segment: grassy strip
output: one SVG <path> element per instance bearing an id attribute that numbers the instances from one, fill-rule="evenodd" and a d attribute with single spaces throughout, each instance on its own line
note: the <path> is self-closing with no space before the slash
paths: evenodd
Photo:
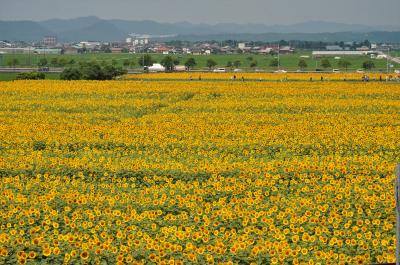
<path id="1" fill-rule="evenodd" d="M 18 73 L 0 73 L 0 81 L 11 81 L 16 80 L 16 77 Z M 58 80 L 60 78 L 60 74 L 58 73 L 46 73 L 45 75 L 47 80 Z"/>

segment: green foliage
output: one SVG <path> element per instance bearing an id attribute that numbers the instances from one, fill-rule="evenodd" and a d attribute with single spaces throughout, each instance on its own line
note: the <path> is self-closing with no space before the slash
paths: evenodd
<path id="1" fill-rule="evenodd" d="M 45 79 L 45 75 L 44 73 L 36 72 L 25 72 L 23 73 L 18 73 L 16 77 L 17 80 L 41 80 Z"/>
<path id="2" fill-rule="evenodd" d="M 298 67 L 299 65 L 300 69 L 304 69 L 307 68 L 308 65 L 307 64 L 305 60 L 304 59 L 300 59 L 302 60 L 299 60 Z"/>
<path id="3" fill-rule="evenodd" d="M 325 58 L 325 60 L 324 58 L 321 62 L 321 66 L 324 68 L 330 68 L 331 66 L 331 64 L 329 60 Z"/>
<path id="4" fill-rule="evenodd" d="M 206 64 L 209 69 L 210 69 L 216 66 L 217 64 L 218 63 L 214 60 L 210 58 L 210 59 L 207 60 Z"/>
<path id="5" fill-rule="evenodd" d="M 33 142 L 33 150 L 36 151 L 41 151 L 46 149 L 46 143 L 42 141 L 37 141 Z"/>
<path id="6" fill-rule="evenodd" d="M 367 61 L 363 62 L 362 67 L 363 68 L 367 70 L 369 70 L 375 68 L 375 66 L 374 62 L 369 60 L 370 61 Z"/>
<path id="7" fill-rule="evenodd" d="M 148 54 L 146 54 L 142 56 L 138 59 L 138 63 L 139 65 L 144 67 L 145 66 L 152 66 L 155 61 L 156 60 L 153 60 L 152 56 Z"/>
<path id="8" fill-rule="evenodd" d="M 184 65 L 189 69 L 193 67 L 197 64 L 194 58 L 192 57 L 190 58 L 188 58 L 185 63 Z"/>
<path id="9" fill-rule="evenodd" d="M 125 67 L 129 67 L 133 68 L 131 67 L 135 66 L 135 61 L 132 59 L 125 59 L 123 62 L 123 66 Z"/>
<path id="10" fill-rule="evenodd" d="M 185 93 L 181 96 L 181 99 L 185 101 L 192 99 L 195 95 L 196 94 L 191 92 L 187 92 Z"/>
<path id="11" fill-rule="evenodd" d="M 79 79 L 88 80 L 111 80 L 117 77 L 127 73 L 127 71 L 119 67 L 105 63 L 101 65 L 96 62 L 83 62 L 79 64 L 79 68 L 68 68 L 64 70 L 60 76 L 61 80 L 81 80 Z"/>
<path id="12" fill-rule="evenodd" d="M 161 66 L 162 64 L 165 68 L 165 71 L 168 72 L 170 72 L 174 70 L 174 66 L 180 63 L 179 62 L 177 59 L 170 56 L 165 56 L 161 61 Z"/>
<path id="13" fill-rule="evenodd" d="M 117 67 L 113 65 L 106 65 L 100 70 L 104 73 L 102 74 L 104 79 L 102 80 L 111 80 L 119 76 L 123 75 L 127 73 L 128 72 L 120 67 Z"/>
<path id="14" fill-rule="evenodd" d="M 88 63 L 84 62 L 86 63 L 80 63 L 80 71 L 82 75 L 82 79 L 87 80 L 105 80 L 104 76 L 104 72 L 102 71 L 102 67 L 96 62 L 92 62 Z"/>
<path id="15" fill-rule="evenodd" d="M 80 80 L 82 78 L 82 74 L 81 73 L 78 69 L 74 68 L 67 68 L 61 73 L 60 78 L 62 80 Z"/>
<path id="16" fill-rule="evenodd" d="M 38 63 L 38 66 L 41 67 L 46 66 L 48 64 L 48 60 L 45 58 L 41 58 Z"/>
<path id="17" fill-rule="evenodd" d="M 255 60 L 254 60 L 250 63 L 250 67 L 253 68 L 257 66 L 258 64 L 259 63 Z"/>
<path id="18" fill-rule="evenodd" d="M 270 63 L 270 67 L 278 67 L 279 63 L 278 59 L 274 58 Z"/>
<path id="19" fill-rule="evenodd" d="M 340 61 L 339 59 L 338 66 L 341 68 L 345 68 L 347 71 L 348 67 L 352 66 L 351 65 L 351 62 L 350 62 L 346 60 L 341 59 Z"/>
<path id="20" fill-rule="evenodd" d="M 58 66 L 61 66 L 62 67 L 68 64 L 68 62 L 66 58 L 63 57 L 59 59 L 58 62 Z"/>
<path id="21" fill-rule="evenodd" d="M 123 62 L 123 66 L 128 67 L 130 64 L 130 60 L 129 59 L 125 59 Z"/>
<path id="22" fill-rule="evenodd" d="M 239 68 L 241 65 L 241 61 L 239 60 L 235 60 L 233 63 L 233 64 L 235 68 Z"/>

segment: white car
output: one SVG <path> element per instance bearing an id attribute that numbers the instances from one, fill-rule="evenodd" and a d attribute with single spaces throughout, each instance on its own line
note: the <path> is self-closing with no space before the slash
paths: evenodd
<path id="1" fill-rule="evenodd" d="M 362 69 L 359 69 L 355 72 L 360 73 L 364 73 L 366 72 Z"/>
<path id="2" fill-rule="evenodd" d="M 241 69 L 234 69 L 234 72 L 243 72 L 243 70 Z"/>
<path id="3" fill-rule="evenodd" d="M 394 73 L 399 74 L 400 74 L 400 70 L 394 70 Z"/>
<path id="4" fill-rule="evenodd" d="M 333 73 L 340 73 L 340 70 L 338 69 L 333 69 Z"/>
<path id="5" fill-rule="evenodd" d="M 275 73 L 287 73 L 287 71 L 283 70 L 276 70 Z"/>
<path id="6" fill-rule="evenodd" d="M 220 73 L 225 73 L 226 71 L 226 69 L 224 68 L 217 68 L 213 70 L 213 72 Z"/>

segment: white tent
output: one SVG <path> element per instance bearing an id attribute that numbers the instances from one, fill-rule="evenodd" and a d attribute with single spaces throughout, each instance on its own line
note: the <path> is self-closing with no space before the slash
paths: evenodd
<path id="1" fill-rule="evenodd" d="M 165 67 L 160 64 L 156 63 L 158 64 L 153 64 L 153 65 L 148 67 L 148 71 L 151 72 L 163 72 L 165 71 Z"/>

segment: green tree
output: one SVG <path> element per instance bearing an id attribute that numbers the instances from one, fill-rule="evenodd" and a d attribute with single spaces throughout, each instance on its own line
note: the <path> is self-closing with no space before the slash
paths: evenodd
<path id="1" fill-rule="evenodd" d="M 39 68 L 40 67 L 43 67 L 47 65 L 48 64 L 48 60 L 45 58 L 41 58 L 38 63 Z"/>
<path id="2" fill-rule="evenodd" d="M 321 62 L 321 66 L 326 69 L 326 68 L 330 68 L 331 66 L 331 64 L 329 60 L 325 58 L 325 60 L 324 58 Z"/>
<path id="3" fill-rule="evenodd" d="M 100 64 L 94 61 L 95 62 L 82 62 L 79 64 L 79 68 L 69 68 L 65 69 L 61 75 L 61 79 L 66 80 L 76 80 L 80 79 L 89 80 L 110 80 L 127 73 L 127 71 L 119 67 L 105 63 L 106 64 Z"/>
<path id="4" fill-rule="evenodd" d="M 258 64 L 256 60 L 254 60 L 250 63 L 250 67 L 253 68 L 257 66 Z"/>
<path id="5" fill-rule="evenodd" d="M 16 77 L 17 80 L 41 80 L 45 79 L 45 75 L 44 73 L 36 72 L 27 72 L 25 73 L 18 73 Z"/>
<path id="6" fill-rule="evenodd" d="M 210 58 L 210 59 L 207 60 L 206 64 L 209 69 L 211 69 L 217 65 L 216 61 Z"/>
<path id="7" fill-rule="evenodd" d="M 279 62 L 278 59 L 274 58 L 270 63 L 270 65 L 269 63 L 270 67 L 278 67 L 279 66 Z"/>
<path id="8" fill-rule="evenodd" d="M 239 60 L 235 60 L 233 63 L 233 64 L 235 68 L 239 68 L 241 65 L 241 61 Z"/>
<path id="9" fill-rule="evenodd" d="M 227 68 L 232 68 L 233 66 L 233 65 L 232 61 L 228 61 L 226 65 Z"/>
<path id="10" fill-rule="evenodd" d="M 80 80 L 82 77 L 82 75 L 78 68 L 67 68 L 63 70 L 63 71 L 60 75 L 60 79 L 63 80 Z"/>
<path id="11" fill-rule="evenodd" d="M 190 57 L 192 58 L 188 58 L 184 65 L 189 69 L 187 70 L 189 70 L 195 66 L 197 64 L 194 58 Z"/>
<path id="12" fill-rule="evenodd" d="M 152 57 L 151 55 L 147 54 L 143 55 L 138 59 L 138 64 L 143 67 L 145 66 L 149 67 L 147 66 L 152 66 L 155 62 Z"/>
<path id="13" fill-rule="evenodd" d="M 82 79 L 87 80 L 105 80 L 104 72 L 102 71 L 102 67 L 96 62 L 84 62 L 80 64 L 80 70 L 82 77 Z"/>
<path id="14" fill-rule="evenodd" d="M 367 70 L 371 70 L 371 69 L 375 68 L 375 66 L 374 62 L 369 60 L 370 61 L 367 61 L 363 62 L 362 67 L 363 68 Z"/>
<path id="15" fill-rule="evenodd" d="M 110 65 L 106 64 L 102 69 L 102 76 L 104 79 L 105 80 L 111 80 L 119 76 L 123 75 L 127 73 L 128 72 L 120 67 L 116 67 L 115 65 Z"/>
<path id="16" fill-rule="evenodd" d="M 342 59 L 338 61 L 338 65 L 340 68 L 344 68 L 347 72 L 347 69 L 351 66 L 351 62 Z"/>
<path id="17" fill-rule="evenodd" d="M 308 67 L 308 66 L 305 60 L 304 59 L 300 59 L 302 60 L 299 60 L 298 66 L 299 66 L 301 70 L 302 68 L 302 70 Z"/>
<path id="18" fill-rule="evenodd" d="M 176 59 L 170 56 L 167 56 L 163 58 L 160 63 L 165 67 L 165 71 L 168 72 L 170 72 L 174 70 L 175 65 L 179 64 L 179 61 Z"/>

